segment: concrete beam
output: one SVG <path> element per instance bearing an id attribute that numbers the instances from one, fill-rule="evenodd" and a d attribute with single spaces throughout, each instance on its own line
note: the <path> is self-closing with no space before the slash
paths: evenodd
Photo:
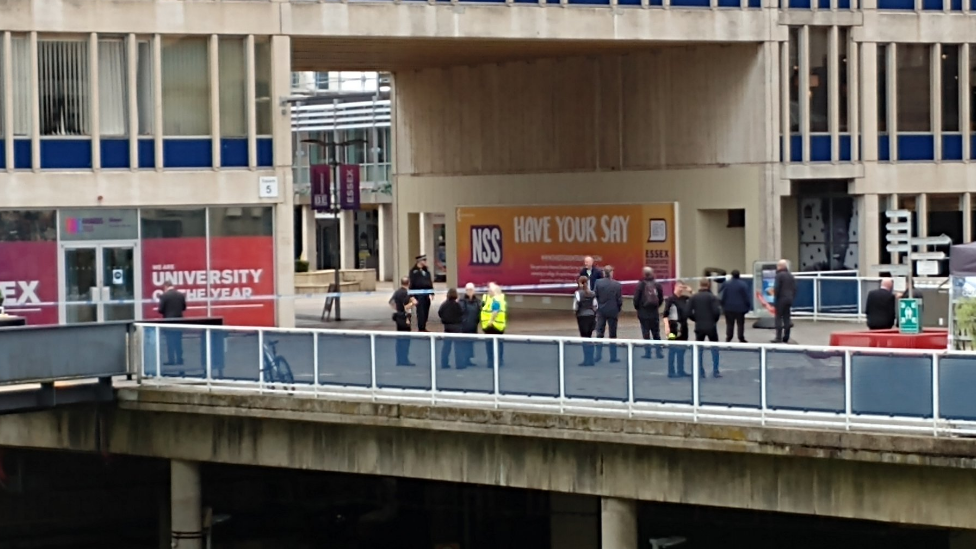
<path id="1" fill-rule="evenodd" d="M 942 527 L 976 529 L 976 517 L 969 511 L 976 503 L 976 475 L 972 474 L 975 441 L 796 430 L 750 428 L 622 419 L 313 400 L 292 397 L 224 395 L 177 391 L 121 390 L 119 409 L 107 414 L 84 408 L 0 417 L 0 445 L 105 452 L 183 460 L 367 474 L 534 489 L 594 496 L 818 515 Z"/>

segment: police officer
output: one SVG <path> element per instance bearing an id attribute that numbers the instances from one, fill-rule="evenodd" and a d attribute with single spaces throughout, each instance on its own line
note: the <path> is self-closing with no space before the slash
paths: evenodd
<path id="1" fill-rule="evenodd" d="M 427 324 L 432 298 L 433 282 L 426 263 L 427 260 L 426 255 L 420 255 L 415 258 L 416 263 L 409 275 L 409 289 L 417 301 L 417 328 L 419 332 L 427 332 Z"/>

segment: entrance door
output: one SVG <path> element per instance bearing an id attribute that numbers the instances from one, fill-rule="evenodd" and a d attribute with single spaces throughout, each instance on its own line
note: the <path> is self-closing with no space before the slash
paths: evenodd
<path id="1" fill-rule="evenodd" d="M 63 302 L 62 319 L 69 324 L 91 322 L 136 320 L 139 310 L 140 286 L 138 278 L 136 243 L 107 244 L 87 244 L 81 245 L 63 245 Z"/>

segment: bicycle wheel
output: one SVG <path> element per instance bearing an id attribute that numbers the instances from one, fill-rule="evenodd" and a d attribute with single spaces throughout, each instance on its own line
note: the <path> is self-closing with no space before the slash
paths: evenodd
<path id="1" fill-rule="evenodd" d="M 280 356 L 275 359 L 275 369 L 278 378 L 282 383 L 289 384 L 294 384 L 294 379 L 292 371 L 288 362 L 285 358 Z"/>

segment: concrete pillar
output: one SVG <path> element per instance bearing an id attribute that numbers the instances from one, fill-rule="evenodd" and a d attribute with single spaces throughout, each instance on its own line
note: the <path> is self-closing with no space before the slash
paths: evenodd
<path id="1" fill-rule="evenodd" d="M 601 504 L 601 549 L 637 549 L 638 545 L 637 510 L 636 500 L 613 498 L 603 498 Z"/>
<path id="2" fill-rule="evenodd" d="M 342 211 L 339 215 L 339 227 L 341 243 L 341 247 L 340 268 L 345 270 L 358 268 L 355 250 L 356 241 L 358 237 L 355 225 L 355 212 L 351 211 Z"/>
<path id="3" fill-rule="evenodd" d="M 171 460 L 171 487 L 170 485 L 172 547 L 179 549 L 203 549 L 202 528 L 201 485 L 200 478 L 199 463 L 177 460 Z"/>
<path id="4" fill-rule="evenodd" d="M 393 210 L 392 204 L 381 204 L 378 208 L 379 255 L 379 279 L 383 281 L 389 281 L 393 280 L 393 275 L 394 257 L 393 250 L 395 246 L 393 227 L 394 223 Z"/>
<path id="5" fill-rule="evenodd" d="M 557 493 L 550 493 L 550 549 L 598 549 L 600 542 L 600 521 L 599 498 L 591 496 Z"/>
<path id="6" fill-rule="evenodd" d="M 265 200 L 275 205 L 275 256 L 276 294 L 281 295 L 294 295 L 294 242 L 295 234 L 294 214 L 293 163 L 292 135 L 290 109 L 277 107 L 272 109 L 273 158 L 274 172 L 279 184 L 279 192 L 276 198 Z M 291 94 L 291 50 L 290 37 L 277 35 L 271 37 L 271 96 L 274 101 Z M 293 327 L 295 323 L 295 314 L 294 299 L 278 299 L 276 305 L 278 327 Z"/>
<path id="7" fill-rule="evenodd" d="M 303 257 L 309 264 L 310 271 L 317 270 L 317 253 L 318 247 L 317 242 L 318 236 L 317 223 L 314 212 L 310 205 L 302 207 L 302 215 L 303 219 L 302 228 L 302 241 Z"/>
<path id="8" fill-rule="evenodd" d="M 858 262 L 860 274 L 864 276 L 878 276 L 877 272 L 871 269 L 872 265 L 880 264 L 880 237 L 878 233 L 880 221 L 884 214 L 879 205 L 879 196 L 874 194 L 857 196 L 858 203 L 858 237 L 859 257 Z"/>

